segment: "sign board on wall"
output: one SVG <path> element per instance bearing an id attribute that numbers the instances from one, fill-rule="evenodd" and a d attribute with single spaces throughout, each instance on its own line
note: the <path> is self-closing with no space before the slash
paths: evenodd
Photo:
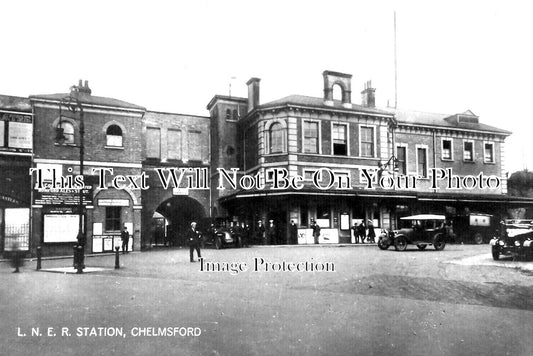
<path id="1" fill-rule="evenodd" d="M 43 240 L 46 243 L 76 242 L 79 229 L 79 215 L 67 214 L 48 214 L 44 216 L 44 236 Z"/>
<path id="2" fill-rule="evenodd" d="M 325 228 L 321 229 L 319 239 L 319 244 L 339 243 L 338 229 L 331 229 Z M 298 244 L 314 244 L 313 229 L 298 229 Z"/>
<path id="3" fill-rule="evenodd" d="M 110 252 L 114 252 L 116 247 L 119 247 L 119 251 L 122 251 L 122 241 L 120 235 L 98 235 L 100 236 L 93 235 L 92 244 L 92 253 Z M 133 252 L 133 238 L 129 238 L 128 250 Z"/>
<path id="4" fill-rule="evenodd" d="M 32 149 L 33 135 L 33 129 L 32 118 L 30 115 L 26 115 L 6 113 L 0 113 L 0 151 L 9 151 L 31 153 Z M 5 133 L 7 130 L 7 143 L 5 139 Z"/>
<path id="5" fill-rule="evenodd" d="M 127 199 L 98 199 L 97 204 L 98 202 L 98 206 L 129 206 L 129 200 Z"/>

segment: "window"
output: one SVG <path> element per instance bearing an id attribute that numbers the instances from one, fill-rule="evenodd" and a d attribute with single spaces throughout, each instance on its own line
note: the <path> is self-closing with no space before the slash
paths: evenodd
<path id="1" fill-rule="evenodd" d="M 406 149 L 406 147 L 404 146 L 397 146 L 397 154 L 396 158 L 397 158 L 398 169 L 398 173 L 402 175 L 406 175 L 407 173 Z"/>
<path id="2" fill-rule="evenodd" d="M 484 162 L 487 163 L 494 163 L 494 144 L 492 143 L 485 143 L 484 146 Z"/>
<path id="3" fill-rule="evenodd" d="M 269 152 L 272 153 L 278 153 L 283 152 L 284 148 L 284 133 L 282 125 L 279 123 L 275 123 L 271 125 L 269 132 Z"/>
<path id="4" fill-rule="evenodd" d="M 226 120 L 230 120 L 231 118 L 231 109 L 226 109 Z"/>
<path id="5" fill-rule="evenodd" d="M 121 229 L 121 207 L 110 206 L 105 208 L 105 212 L 106 216 L 105 221 L 105 230 L 108 231 L 120 231 Z"/>
<path id="6" fill-rule="evenodd" d="M 360 129 L 361 154 L 362 157 L 374 157 L 374 128 L 372 127 L 366 127 L 362 126 Z"/>
<path id="7" fill-rule="evenodd" d="M 425 148 L 417 148 L 417 172 L 418 176 L 422 178 L 426 178 L 428 177 L 427 170 L 427 149 Z"/>
<path id="8" fill-rule="evenodd" d="M 189 131 L 188 134 L 189 160 L 199 161 L 203 161 L 203 147 L 205 147 L 202 140 L 202 133 L 199 131 Z"/>
<path id="9" fill-rule="evenodd" d="M 340 155 L 347 156 L 347 144 L 346 125 L 340 124 L 333 124 L 332 127 L 333 154 L 334 155 Z"/>
<path id="10" fill-rule="evenodd" d="M 65 121 L 61 121 L 61 124 L 57 127 L 63 129 L 63 136 L 65 140 L 64 143 L 67 144 L 74 144 L 74 125 L 69 122 Z"/>
<path id="11" fill-rule="evenodd" d="M 233 120 L 238 120 L 238 113 L 236 109 L 234 109 L 233 112 Z"/>
<path id="12" fill-rule="evenodd" d="M 148 127 L 146 133 L 146 152 L 147 158 L 155 158 L 160 159 L 160 141 L 161 137 L 159 128 L 152 128 Z"/>
<path id="13" fill-rule="evenodd" d="M 106 133 L 106 146 L 122 147 L 123 143 L 121 142 L 123 141 L 122 132 L 121 128 L 117 125 L 111 125 L 107 128 Z"/>
<path id="14" fill-rule="evenodd" d="M 463 156 L 463 160 L 473 162 L 474 160 L 474 148 L 473 141 L 464 141 Z"/>
<path id="15" fill-rule="evenodd" d="M 4 135 L 5 137 L 5 131 L 6 121 L 0 120 L 0 147 L 5 147 L 5 140 Z"/>
<path id="16" fill-rule="evenodd" d="M 448 139 L 442 139 L 441 151 L 441 159 L 444 160 L 451 160 L 453 159 L 452 152 L 452 140 Z"/>
<path id="17" fill-rule="evenodd" d="M 182 132 L 179 130 L 169 129 L 167 133 L 167 158 L 171 160 L 182 160 Z"/>
<path id="18" fill-rule="evenodd" d="M 304 129 L 303 151 L 305 153 L 319 153 L 319 149 L 318 122 L 304 121 L 303 126 L 304 124 Z"/>

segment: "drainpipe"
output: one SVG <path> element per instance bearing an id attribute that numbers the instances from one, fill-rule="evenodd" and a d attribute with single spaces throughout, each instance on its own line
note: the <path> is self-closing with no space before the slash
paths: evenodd
<path id="1" fill-rule="evenodd" d="M 433 168 L 436 168 L 437 157 L 436 148 L 436 133 L 437 132 L 433 131 Z M 436 193 L 436 189 L 434 189 L 434 193 Z"/>

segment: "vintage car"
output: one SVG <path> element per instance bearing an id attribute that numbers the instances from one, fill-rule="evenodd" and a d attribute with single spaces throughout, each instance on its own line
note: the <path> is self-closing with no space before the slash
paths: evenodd
<path id="1" fill-rule="evenodd" d="M 400 218 L 403 222 L 408 223 L 406 227 L 393 231 L 384 231 L 378 239 L 378 247 L 381 249 L 386 249 L 393 244 L 396 250 L 401 251 L 406 250 L 408 244 L 415 244 L 420 250 L 424 250 L 429 245 L 433 245 L 436 250 L 443 250 L 445 247 L 447 236 L 445 225 L 445 219 L 444 215 L 422 214 Z"/>
<path id="2" fill-rule="evenodd" d="M 220 227 L 216 228 L 212 227 L 206 230 L 202 237 L 203 246 L 214 246 L 217 250 L 225 247 L 242 247 L 243 237 L 243 233 L 242 228 L 238 227 Z"/>
<path id="3" fill-rule="evenodd" d="M 511 256 L 515 258 L 533 259 L 533 222 L 530 220 L 522 220 L 518 221 L 514 220 L 506 220 L 501 223 L 499 234 L 490 241 L 493 260 L 499 260 L 500 256 Z"/>
<path id="4" fill-rule="evenodd" d="M 461 214 L 457 215 L 452 218 L 454 235 L 453 238 L 457 243 L 472 243 L 479 244 L 488 243 L 495 233 L 498 225 L 498 219 L 491 215 L 482 213 L 469 213 L 467 214 Z"/>

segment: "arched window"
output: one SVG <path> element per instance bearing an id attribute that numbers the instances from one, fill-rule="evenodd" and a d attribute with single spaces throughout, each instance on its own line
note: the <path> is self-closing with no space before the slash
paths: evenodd
<path id="1" fill-rule="evenodd" d="M 335 100 L 342 101 L 343 99 L 344 92 L 343 88 L 340 84 L 336 83 L 337 84 L 334 84 L 332 89 L 333 91 L 333 99 Z"/>
<path id="2" fill-rule="evenodd" d="M 236 109 L 234 109 L 233 112 L 233 120 L 238 120 L 238 113 Z"/>
<path id="3" fill-rule="evenodd" d="M 63 130 L 64 143 L 67 144 L 74 144 L 74 128 L 73 124 L 67 121 L 61 121 L 61 122 L 58 126 L 58 128 L 62 128 Z"/>
<path id="4" fill-rule="evenodd" d="M 121 128 L 117 125 L 111 125 L 107 128 L 106 133 L 106 146 L 122 147 L 122 132 Z"/>
<path id="5" fill-rule="evenodd" d="M 231 109 L 227 109 L 226 112 L 226 120 L 231 120 Z"/>
<path id="6" fill-rule="evenodd" d="M 269 133 L 269 153 L 276 153 L 283 152 L 285 147 L 284 142 L 284 131 L 283 126 L 279 123 L 275 123 L 270 126 Z"/>

